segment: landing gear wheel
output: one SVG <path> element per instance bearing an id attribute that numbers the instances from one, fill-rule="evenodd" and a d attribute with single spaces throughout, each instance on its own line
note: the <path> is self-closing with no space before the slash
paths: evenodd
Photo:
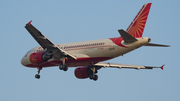
<path id="1" fill-rule="evenodd" d="M 94 75 L 93 81 L 94 79 L 94 81 L 98 80 L 98 75 Z"/>
<path id="2" fill-rule="evenodd" d="M 35 78 L 39 79 L 40 78 L 40 74 L 39 76 L 41 69 L 42 71 L 42 67 L 38 67 L 37 69 L 39 70 L 37 72 L 39 73 L 35 75 Z"/>
<path id="3" fill-rule="evenodd" d="M 39 76 L 41 75 L 37 74 L 36 73 L 35 78 L 39 79 L 41 77 Z"/>
<path id="4" fill-rule="evenodd" d="M 59 69 L 62 70 L 67 71 L 68 70 L 68 66 L 66 65 L 61 65 L 63 64 L 59 65 Z"/>
<path id="5" fill-rule="evenodd" d="M 98 73 L 97 69 L 96 71 L 95 69 L 95 73 Z"/>
<path id="6" fill-rule="evenodd" d="M 67 65 L 62 66 L 64 67 L 63 70 L 65 71 L 69 70 L 68 69 Z"/>
<path id="7" fill-rule="evenodd" d="M 62 70 L 63 70 L 63 65 L 59 65 L 59 69 Z"/>
<path id="8" fill-rule="evenodd" d="M 93 75 L 89 75 L 89 79 L 93 80 L 91 79 L 93 79 Z"/>
<path id="9" fill-rule="evenodd" d="M 91 67 L 89 68 L 88 68 L 87 72 L 90 80 L 92 80 L 97 81 L 98 79 L 98 75 L 94 75 L 99 72 L 97 70 L 99 69 L 95 67 Z"/>
<path id="10" fill-rule="evenodd" d="M 94 80 L 94 81 L 98 80 L 98 75 L 89 75 L 89 79 Z"/>

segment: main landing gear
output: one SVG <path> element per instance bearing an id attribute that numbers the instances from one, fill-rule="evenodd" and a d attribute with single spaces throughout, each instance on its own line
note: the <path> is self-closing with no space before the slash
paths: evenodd
<path id="1" fill-rule="evenodd" d="M 63 64 L 61 64 L 59 65 L 59 69 L 62 70 L 67 71 L 68 69 L 68 67 L 65 63 L 65 57 L 61 59 L 61 60 Z"/>
<path id="2" fill-rule="evenodd" d="M 37 75 L 36 73 L 35 78 L 40 79 L 40 75 L 39 74 L 40 74 L 40 70 L 42 70 L 42 67 L 38 67 L 38 73 Z"/>
<path id="3" fill-rule="evenodd" d="M 89 79 L 94 80 L 94 81 L 98 80 L 98 75 L 94 75 L 99 72 L 97 70 L 95 67 L 90 67 L 88 70 Z"/>
<path id="4" fill-rule="evenodd" d="M 59 67 L 60 71 L 61 70 L 67 71 L 68 70 L 68 66 L 66 65 L 60 64 Z"/>

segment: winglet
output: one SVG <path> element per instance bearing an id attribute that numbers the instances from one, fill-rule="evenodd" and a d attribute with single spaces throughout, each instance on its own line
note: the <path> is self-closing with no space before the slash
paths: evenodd
<path id="1" fill-rule="evenodd" d="M 29 23 L 28 21 L 28 25 L 30 26 L 32 21 L 32 19 Z"/>
<path id="2" fill-rule="evenodd" d="M 163 70 L 164 65 L 163 64 L 160 68 Z"/>

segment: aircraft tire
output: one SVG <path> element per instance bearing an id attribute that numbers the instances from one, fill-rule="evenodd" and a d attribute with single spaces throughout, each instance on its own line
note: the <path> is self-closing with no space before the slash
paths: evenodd
<path id="1" fill-rule="evenodd" d="M 94 75 L 94 76 L 93 80 L 96 81 L 98 80 L 98 75 Z"/>
<path id="2" fill-rule="evenodd" d="M 63 70 L 63 65 L 59 65 L 59 69 L 62 70 Z"/>
<path id="3" fill-rule="evenodd" d="M 68 70 L 68 66 L 66 65 L 64 65 L 63 68 L 64 71 L 67 71 Z"/>
<path id="4" fill-rule="evenodd" d="M 89 79 L 93 80 L 91 79 L 93 79 L 93 75 L 89 75 Z"/>
<path id="5" fill-rule="evenodd" d="M 40 75 L 38 73 L 37 75 L 36 73 L 35 78 L 40 79 Z"/>

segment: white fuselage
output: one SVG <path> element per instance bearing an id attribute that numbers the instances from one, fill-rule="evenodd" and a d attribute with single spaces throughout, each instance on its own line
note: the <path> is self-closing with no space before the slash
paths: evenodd
<path id="1" fill-rule="evenodd" d="M 143 37 L 141 38 L 136 38 L 138 41 L 131 43 L 125 43 L 123 42 L 125 41 L 121 40 L 120 44 L 126 47 L 121 47 L 121 46 L 116 44 L 116 43 L 109 39 L 104 39 L 88 41 L 80 42 L 69 43 L 61 44 L 57 44 L 58 47 L 77 57 L 77 60 L 67 62 L 69 67 L 81 66 L 86 65 L 95 64 L 95 63 L 103 61 L 117 57 L 127 53 L 144 45 L 148 43 L 148 39 L 150 38 Z M 41 47 L 36 47 L 32 49 L 23 57 L 23 58 L 21 62 L 24 65 L 28 67 L 32 67 L 31 63 L 29 59 L 30 54 L 37 52 L 46 51 Z M 47 65 L 48 66 L 55 66 L 61 64 L 61 61 L 56 59 L 57 58 L 53 58 L 49 60 L 48 59 L 47 63 L 37 64 L 37 66 L 35 65 L 32 66 L 34 67 L 43 66 L 47 64 L 48 63 L 52 63 Z"/>

